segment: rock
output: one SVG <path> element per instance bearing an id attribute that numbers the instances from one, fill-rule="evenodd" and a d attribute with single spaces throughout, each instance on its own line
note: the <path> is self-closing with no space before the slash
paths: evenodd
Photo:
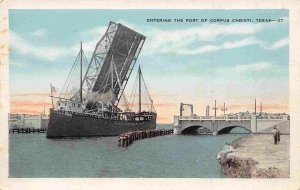
<path id="1" fill-rule="evenodd" d="M 233 146 L 232 150 L 230 147 L 225 148 L 219 153 L 217 157 L 222 169 L 223 173 L 230 177 L 251 178 L 262 178 L 289 177 L 289 136 L 284 135 L 280 144 L 280 146 L 275 146 L 273 141 L 272 136 L 259 134 L 260 135 L 250 135 L 245 138 L 240 138 L 236 140 L 231 144 Z M 277 157 L 280 157 L 280 161 L 278 161 Z"/>
<path id="2" fill-rule="evenodd" d="M 252 172 L 255 167 L 256 162 L 250 158 L 248 159 L 244 159 L 237 157 L 232 154 L 229 154 L 225 159 L 221 159 L 222 161 L 220 162 L 222 169 L 225 174 L 230 176 L 233 177 L 248 178 L 252 177 Z"/>

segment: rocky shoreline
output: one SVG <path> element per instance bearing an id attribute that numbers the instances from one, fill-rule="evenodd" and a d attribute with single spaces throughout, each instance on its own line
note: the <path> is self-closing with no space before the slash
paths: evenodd
<path id="1" fill-rule="evenodd" d="M 272 137 L 273 138 L 271 134 L 253 134 L 246 137 L 239 138 L 233 141 L 230 145 L 226 145 L 222 151 L 219 154 L 217 158 L 221 166 L 222 171 L 229 177 L 240 178 L 274 178 L 278 177 L 283 178 L 289 177 L 289 135 L 282 135 L 281 141 L 278 145 L 274 145 Z"/>

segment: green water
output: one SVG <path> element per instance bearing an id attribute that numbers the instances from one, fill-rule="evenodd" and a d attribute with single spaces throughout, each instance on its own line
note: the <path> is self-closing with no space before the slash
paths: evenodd
<path id="1" fill-rule="evenodd" d="M 9 139 L 9 173 L 10 177 L 24 177 L 29 178 L 34 177 L 38 177 L 42 178 L 47 177 L 116 177 L 155 177 L 162 178 L 177 177 L 200 178 L 221 178 L 226 177 L 221 171 L 220 166 L 216 159 L 218 152 L 223 148 L 224 144 L 233 140 L 239 137 L 245 136 L 245 134 L 230 134 L 215 136 L 200 135 L 198 136 L 174 135 L 164 136 L 135 141 L 132 145 L 126 148 L 121 148 L 117 146 L 117 137 L 77 138 L 79 139 L 47 139 L 44 134 L 10 134 Z M 166 128 L 170 126 L 163 126 Z"/>

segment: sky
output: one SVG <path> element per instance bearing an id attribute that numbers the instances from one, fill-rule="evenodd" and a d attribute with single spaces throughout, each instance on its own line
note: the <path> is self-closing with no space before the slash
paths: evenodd
<path id="1" fill-rule="evenodd" d="M 194 104 L 195 114 L 204 115 L 206 105 L 213 107 L 214 100 L 217 99 L 218 115 L 223 113 L 220 109 L 225 101 L 229 113 L 244 111 L 254 111 L 254 99 L 257 99 L 257 104 L 262 103 L 264 112 L 288 112 L 289 47 L 288 43 L 289 35 L 289 17 L 288 10 L 145 10 L 9 10 L 9 37 L 10 53 L 9 60 L 10 112 L 37 114 L 44 112 L 44 105 L 47 114 L 51 106 L 50 91 L 50 83 L 60 90 L 64 83 L 80 48 L 80 41 L 83 41 L 83 49 L 89 61 L 97 42 L 101 39 L 110 21 L 117 22 L 129 27 L 146 36 L 146 40 L 126 89 L 125 93 L 129 94 L 133 85 L 137 69 L 137 64 L 141 66 L 144 78 L 158 114 L 158 123 L 172 123 L 174 115 L 178 115 L 180 102 Z M 171 19 L 173 22 L 147 22 L 147 19 Z M 252 19 L 252 22 L 232 22 L 232 19 Z M 271 22 L 257 22 L 257 19 L 272 19 L 277 21 Z M 216 21 L 210 19 L 229 19 L 230 22 Z M 198 22 L 185 22 L 187 19 L 198 19 Z M 183 19 L 183 22 L 174 22 L 174 19 Z M 200 20 L 207 19 L 206 23 Z"/>

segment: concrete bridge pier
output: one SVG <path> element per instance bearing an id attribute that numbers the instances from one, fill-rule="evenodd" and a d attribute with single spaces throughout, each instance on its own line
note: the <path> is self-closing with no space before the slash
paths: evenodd
<path id="1" fill-rule="evenodd" d="M 251 128 L 251 132 L 253 133 L 256 133 L 257 131 L 257 116 L 255 115 L 251 115 L 250 124 Z"/>
<path id="2" fill-rule="evenodd" d="M 174 128 L 173 134 L 179 135 L 180 133 L 181 135 L 181 127 L 179 119 L 179 116 L 174 116 L 174 123 L 173 130 Z"/>
<path id="3" fill-rule="evenodd" d="M 212 134 L 213 136 L 217 136 L 218 134 L 218 124 L 214 122 L 213 123 L 212 129 L 213 127 Z"/>

